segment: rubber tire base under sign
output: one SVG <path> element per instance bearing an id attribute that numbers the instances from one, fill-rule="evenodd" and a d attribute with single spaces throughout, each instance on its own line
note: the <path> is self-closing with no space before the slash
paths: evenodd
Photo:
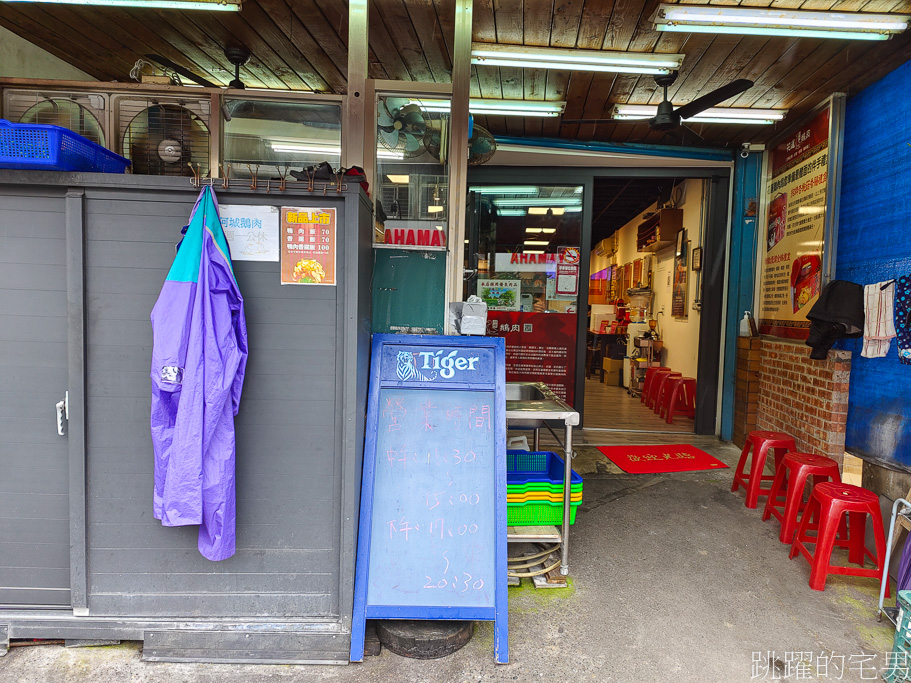
<path id="1" fill-rule="evenodd" d="M 419 620 L 379 620 L 375 622 L 381 644 L 397 655 L 418 659 L 433 659 L 446 656 L 462 648 L 471 638 L 473 630 L 473 621 Z"/>

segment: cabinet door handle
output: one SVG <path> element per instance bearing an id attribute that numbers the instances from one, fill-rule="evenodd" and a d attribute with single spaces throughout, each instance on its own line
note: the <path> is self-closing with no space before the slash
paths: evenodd
<path id="1" fill-rule="evenodd" d="M 63 399 L 56 403 L 57 431 L 59 436 L 66 436 L 66 421 L 68 418 L 68 390 Z"/>

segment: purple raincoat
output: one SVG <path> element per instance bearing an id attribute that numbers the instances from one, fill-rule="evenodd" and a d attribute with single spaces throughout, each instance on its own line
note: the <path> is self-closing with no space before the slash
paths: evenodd
<path id="1" fill-rule="evenodd" d="M 151 315 L 153 329 L 151 431 L 155 455 L 154 515 L 165 526 L 199 525 L 198 551 L 209 560 L 225 560 L 235 553 L 236 522 L 234 417 L 238 411 L 248 350 L 242 297 L 235 279 L 229 249 L 219 220 L 217 200 L 209 186 L 200 193 L 176 256 Z"/>

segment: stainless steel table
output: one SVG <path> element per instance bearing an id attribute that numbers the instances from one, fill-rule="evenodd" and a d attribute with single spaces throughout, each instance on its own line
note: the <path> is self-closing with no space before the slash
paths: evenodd
<path id="1" fill-rule="evenodd" d="M 563 446 L 565 458 L 565 464 L 563 488 L 563 523 L 561 531 L 562 554 L 560 571 L 563 576 L 569 573 L 569 535 L 571 508 L 571 480 L 573 449 L 572 444 L 572 428 L 579 425 L 579 414 L 549 389 L 543 382 L 508 382 L 506 386 L 506 414 L 507 428 L 534 428 L 534 451 L 540 450 L 539 433 L 541 426 L 545 426 L 554 433 L 547 421 L 561 421 L 564 426 L 564 437 Z"/>

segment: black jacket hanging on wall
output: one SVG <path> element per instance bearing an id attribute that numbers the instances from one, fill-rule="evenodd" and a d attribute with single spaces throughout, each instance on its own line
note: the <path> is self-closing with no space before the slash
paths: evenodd
<path id="1" fill-rule="evenodd" d="M 811 323 L 808 337 L 805 343 L 813 349 L 809 357 L 818 360 L 825 360 L 829 350 L 836 340 L 843 337 L 854 338 L 863 336 L 864 320 L 863 287 L 856 283 L 840 280 L 834 280 L 824 287 L 817 301 L 806 317 Z"/>

